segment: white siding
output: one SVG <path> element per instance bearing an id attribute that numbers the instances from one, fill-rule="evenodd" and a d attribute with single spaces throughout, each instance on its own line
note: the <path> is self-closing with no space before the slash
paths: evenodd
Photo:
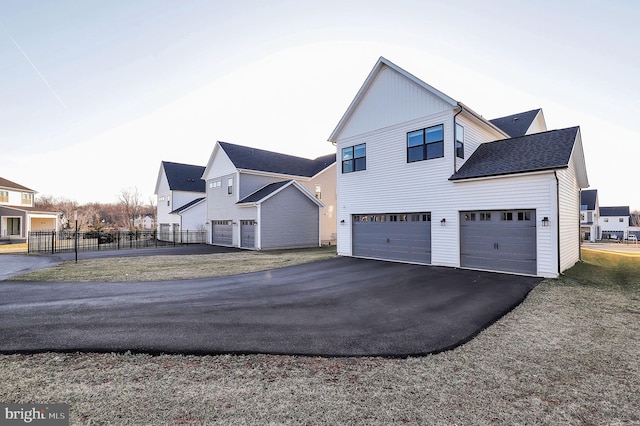
<path id="1" fill-rule="evenodd" d="M 393 125 L 393 124 L 431 115 L 451 109 L 452 107 L 414 82 L 389 68 L 384 66 L 377 75 L 370 89 L 365 95 L 340 134 L 339 138 L 345 138 Z"/>
<path id="2" fill-rule="evenodd" d="M 569 163 L 569 168 L 557 171 L 557 175 L 559 180 L 559 200 L 560 242 L 560 272 L 562 272 L 575 264 L 580 258 L 580 189 L 577 182 L 573 158 Z"/>

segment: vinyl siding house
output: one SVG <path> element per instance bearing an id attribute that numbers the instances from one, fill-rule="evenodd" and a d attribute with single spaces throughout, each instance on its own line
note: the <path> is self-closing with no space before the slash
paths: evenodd
<path id="1" fill-rule="evenodd" d="M 200 166 L 163 161 L 160 166 L 155 189 L 155 194 L 157 198 L 157 218 L 159 238 L 173 240 L 180 231 L 201 231 L 205 229 L 205 184 L 201 178 L 206 167 Z"/>
<path id="2" fill-rule="evenodd" d="M 329 138 L 336 147 L 339 162 L 337 173 L 337 247 L 338 255 L 551 277 L 555 277 L 579 261 L 580 239 L 580 189 L 589 186 L 579 127 L 548 131 L 541 109 L 488 121 L 465 105 L 451 98 L 384 58 L 380 58 Z"/>
<path id="3" fill-rule="evenodd" d="M 202 177 L 206 184 L 206 214 L 208 242 L 212 244 L 255 249 L 306 247 L 318 246 L 323 243 L 334 244 L 336 238 L 335 205 L 335 154 L 309 159 L 217 141 Z"/>
<path id="4" fill-rule="evenodd" d="M 586 190 L 581 191 L 580 223 L 581 231 L 581 240 L 589 242 L 594 242 L 601 239 L 601 235 L 599 221 L 599 209 L 598 193 L 596 189 Z"/>
<path id="5" fill-rule="evenodd" d="M 599 223 L 601 230 L 601 239 L 605 240 L 610 239 L 623 240 L 627 238 L 628 236 L 630 224 L 630 210 L 629 206 L 611 206 L 609 207 L 600 207 L 599 211 L 600 211 Z"/>
<path id="6" fill-rule="evenodd" d="M 57 212 L 45 211 L 34 207 L 34 198 L 36 191 L 16 183 L 0 177 L 0 241 L 5 242 L 21 242 L 26 241 L 29 232 L 44 231 L 57 231 L 59 228 L 59 215 Z"/>

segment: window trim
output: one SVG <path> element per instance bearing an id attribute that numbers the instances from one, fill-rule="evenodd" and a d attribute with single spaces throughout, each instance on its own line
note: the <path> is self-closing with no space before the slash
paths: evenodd
<path id="1" fill-rule="evenodd" d="M 407 163 L 411 163 L 445 157 L 444 148 L 444 124 L 442 123 L 421 129 L 411 131 L 406 133 L 406 159 Z M 434 141 L 427 141 L 427 137 L 428 131 L 438 128 L 441 128 L 441 139 Z M 417 132 L 421 132 L 422 142 L 420 144 L 409 146 L 409 135 Z M 429 146 L 433 146 L 437 144 L 441 146 L 441 155 L 432 157 L 429 157 Z M 416 148 L 422 147 L 422 158 L 411 160 L 410 155 L 410 150 L 417 151 Z"/>

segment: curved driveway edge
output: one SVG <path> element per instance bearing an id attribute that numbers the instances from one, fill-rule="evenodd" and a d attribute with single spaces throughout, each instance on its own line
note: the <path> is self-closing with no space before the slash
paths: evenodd
<path id="1" fill-rule="evenodd" d="M 261 272 L 208 279 L 146 283 L 48 283 L 0 282 L 0 353 L 26 353 L 50 351 L 177 353 L 189 354 L 258 353 L 321 356 L 375 356 L 402 357 L 440 352 L 464 343 L 523 301 L 527 294 L 540 282 L 541 278 L 349 258 L 337 258 L 331 260 Z"/>

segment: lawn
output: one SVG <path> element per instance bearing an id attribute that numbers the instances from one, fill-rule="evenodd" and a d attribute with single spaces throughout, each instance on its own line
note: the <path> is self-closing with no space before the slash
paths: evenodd
<path id="1" fill-rule="evenodd" d="M 584 261 L 556 280 L 544 280 L 523 303 L 471 341 L 457 349 L 425 357 L 402 359 L 366 358 L 325 358 L 257 355 L 243 356 L 152 356 L 141 354 L 64 354 L 10 355 L 0 356 L 1 381 L 0 400 L 7 403 L 34 402 L 65 402 L 70 404 L 72 424 L 300 424 L 582 424 L 640 424 L 640 370 L 640 260 L 584 250 Z"/>

